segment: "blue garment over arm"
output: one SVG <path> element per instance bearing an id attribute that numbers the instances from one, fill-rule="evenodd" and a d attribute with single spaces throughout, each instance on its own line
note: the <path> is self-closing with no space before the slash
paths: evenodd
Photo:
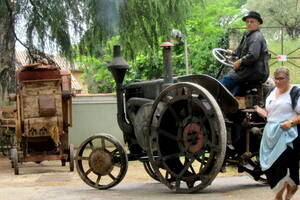
<path id="1" fill-rule="evenodd" d="M 263 171 L 268 170 L 277 159 L 287 148 L 289 145 L 292 149 L 293 147 L 293 143 L 292 145 L 293 140 L 297 137 L 298 133 L 297 132 L 297 127 L 295 126 L 292 127 L 286 131 L 281 128 L 279 122 L 268 122 L 265 126 L 261 143 L 260 148 L 259 159 L 260 157 L 260 164 Z"/>

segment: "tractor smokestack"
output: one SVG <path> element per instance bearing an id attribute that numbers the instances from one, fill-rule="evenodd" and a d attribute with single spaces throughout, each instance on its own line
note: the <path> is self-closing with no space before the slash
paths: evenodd
<path id="1" fill-rule="evenodd" d="M 165 85 L 169 85 L 169 84 L 173 83 L 173 79 L 172 64 L 172 56 L 171 47 L 174 46 L 173 44 L 169 42 L 166 42 L 162 44 L 159 46 L 163 47 L 163 53 L 164 71 L 164 83 Z"/>
<path id="2" fill-rule="evenodd" d="M 131 134 L 133 133 L 133 129 L 131 125 L 127 123 L 124 110 L 123 93 L 123 82 L 125 75 L 126 71 L 130 68 L 128 64 L 122 56 L 121 58 L 121 50 L 120 45 L 115 45 L 113 51 L 113 59 L 109 65 L 108 66 L 109 71 L 111 71 L 116 83 L 117 103 L 117 118 L 119 126 L 125 135 Z"/>
<path id="3" fill-rule="evenodd" d="M 129 69 L 129 65 L 128 64 L 125 60 L 121 55 L 121 50 L 120 45 L 115 45 L 113 48 L 113 59 L 109 65 L 108 64 L 108 68 L 111 72 L 116 82 L 117 83 L 121 83 L 123 82 L 126 71 Z"/>

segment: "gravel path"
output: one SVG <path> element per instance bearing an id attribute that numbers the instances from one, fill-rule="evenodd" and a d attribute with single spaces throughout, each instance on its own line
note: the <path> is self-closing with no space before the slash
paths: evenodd
<path id="1" fill-rule="evenodd" d="M 193 194 L 177 194 L 171 191 L 164 185 L 152 180 L 145 172 L 141 163 L 137 162 L 130 162 L 127 174 L 123 181 L 114 188 L 107 190 L 97 190 L 90 187 L 83 182 L 79 177 L 76 172 L 69 172 L 69 166 L 62 167 L 58 161 L 49 162 L 45 161 L 40 164 L 30 163 L 25 163 L 20 166 L 20 175 L 14 175 L 9 163 L 8 159 L 0 158 L 0 200 L 90 200 L 131 200 L 136 199 L 140 200 L 149 199 L 165 199 L 180 200 L 184 199 L 193 200 L 250 200 L 272 199 L 273 194 L 268 186 L 262 185 L 256 182 L 247 176 L 240 176 L 220 177 L 225 175 L 220 174 L 212 184 L 204 190 L 199 193 Z M 294 198 L 300 200 L 300 193 L 298 192 Z"/>

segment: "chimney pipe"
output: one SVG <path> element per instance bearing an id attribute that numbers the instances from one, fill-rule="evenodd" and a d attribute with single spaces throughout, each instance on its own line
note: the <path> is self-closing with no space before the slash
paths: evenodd
<path id="1" fill-rule="evenodd" d="M 169 85 L 174 82 L 173 81 L 172 63 L 172 54 L 171 47 L 174 46 L 173 44 L 169 42 L 166 42 L 162 44 L 159 46 L 163 47 L 163 53 L 164 71 L 164 83 L 165 85 Z"/>
<path id="2" fill-rule="evenodd" d="M 120 45 L 115 45 L 113 49 L 113 59 L 109 65 L 108 64 L 108 68 L 111 72 L 114 78 L 116 83 L 117 103 L 117 116 L 118 124 L 120 128 L 126 136 L 132 134 L 133 132 L 133 128 L 131 124 L 128 124 L 125 116 L 124 107 L 123 94 L 124 96 L 123 87 L 123 82 L 125 75 L 126 71 L 130 68 L 128 64 L 122 56 L 121 58 L 121 50 Z"/>

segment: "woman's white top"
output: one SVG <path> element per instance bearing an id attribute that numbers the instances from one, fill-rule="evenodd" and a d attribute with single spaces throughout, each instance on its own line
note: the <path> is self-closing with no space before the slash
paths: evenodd
<path id="1" fill-rule="evenodd" d="M 290 93 L 291 88 L 286 92 L 282 94 L 276 99 L 275 96 L 277 89 L 276 87 L 270 94 L 267 98 L 266 101 L 265 107 L 267 111 L 267 121 L 270 122 L 280 122 L 288 120 L 292 120 L 295 117 L 300 113 L 300 97 L 294 110 L 292 109 Z"/>
<path id="2" fill-rule="evenodd" d="M 299 99 L 296 107 L 293 111 L 291 103 L 290 90 L 281 95 L 276 99 L 275 96 L 277 89 L 276 87 L 266 99 L 266 109 L 268 113 L 267 116 L 268 122 L 265 127 L 264 130 L 260 146 L 259 159 L 260 157 L 260 165 L 263 171 L 269 169 L 279 157 L 287 148 L 289 145 L 293 149 L 293 141 L 298 135 L 297 127 L 293 126 L 287 130 L 281 129 L 281 122 L 292 119 L 298 115 L 297 113 L 300 113 L 300 104 Z"/>

